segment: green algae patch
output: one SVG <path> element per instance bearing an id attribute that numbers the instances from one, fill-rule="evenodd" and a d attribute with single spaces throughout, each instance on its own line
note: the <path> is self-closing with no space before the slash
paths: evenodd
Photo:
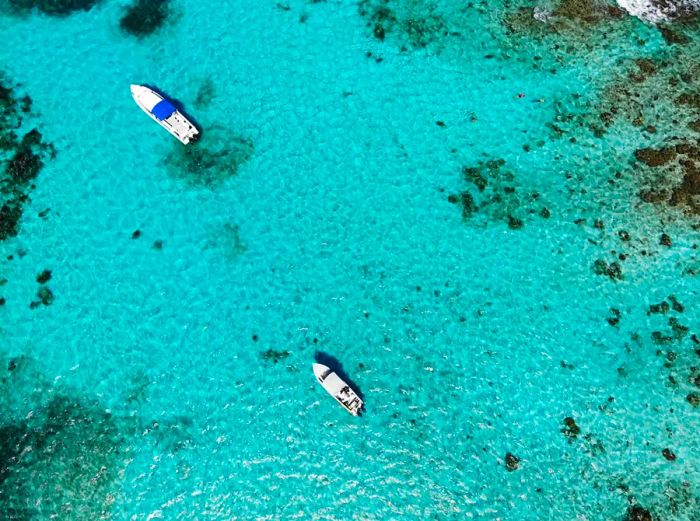
<path id="1" fill-rule="evenodd" d="M 97 400 L 74 394 L 70 390 L 54 388 L 36 369 L 33 361 L 21 357 L 3 361 L 0 370 L 5 372 L 0 380 L 0 488 L 0 518 L 23 520 L 46 519 L 111 519 L 110 509 L 119 493 L 120 475 L 125 467 L 128 450 L 122 422 L 110 414 Z"/>
<path id="2" fill-rule="evenodd" d="M 225 181 L 237 175 L 242 165 L 252 158 L 254 151 L 254 145 L 250 139 L 230 133 L 227 129 L 213 128 L 203 132 L 201 140 L 183 147 L 179 142 L 166 159 L 169 173 L 173 178 L 192 186 L 213 189 L 219 188 Z"/>

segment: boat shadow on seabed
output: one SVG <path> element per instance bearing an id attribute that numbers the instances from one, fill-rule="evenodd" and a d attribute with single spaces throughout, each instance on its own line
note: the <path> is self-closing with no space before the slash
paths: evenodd
<path id="1" fill-rule="evenodd" d="M 343 368 L 342 364 L 333 356 L 327 353 L 320 351 L 316 351 L 314 354 L 314 358 L 315 362 L 328 366 L 333 371 L 352 388 L 363 402 L 366 400 L 363 392 L 354 380 L 350 378 Z"/>

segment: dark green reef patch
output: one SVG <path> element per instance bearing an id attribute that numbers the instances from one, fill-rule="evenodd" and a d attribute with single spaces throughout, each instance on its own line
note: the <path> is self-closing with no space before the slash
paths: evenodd
<path id="1" fill-rule="evenodd" d="M 403 47 L 424 48 L 436 43 L 442 38 L 451 34 L 448 28 L 445 15 L 438 10 L 437 6 L 430 2 L 414 2 L 382 0 L 361 0 L 358 5 L 359 14 L 365 19 L 369 33 L 382 42 L 388 34 L 392 33 L 396 35 Z"/>
<path id="2" fill-rule="evenodd" d="M 80 11 L 88 11 L 98 4 L 101 0 L 6 0 L 11 12 L 19 14 L 26 13 L 30 13 L 35 10 L 49 16 L 64 17 Z"/>
<path id="3" fill-rule="evenodd" d="M 269 349 L 261 353 L 262 360 L 268 361 L 272 361 L 275 365 L 280 361 L 285 360 L 290 354 L 290 352 L 286 350 L 282 351 L 272 350 L 274 349 Z"/>
<path id="4" fill-rule="evenodd" d="M 170 4 L 169 0 L 137 0 L 125 9 L 126 10 L 120 21 L 120 28 L 129 34 L 140 38 L 151 35 L 163 26 L 169 18 L 170 14 Z"/>
<path id="5" fill-rule="evenodd" d="M 221 251 L 229 261 L 234 261 L 240 257 L 246 250 L 246 245 L 241 236 L 239 226 L 235 224 L 226 223 L 221 226 L 214 227 L 210 230 L 209 239 L 206 244 L 205 248 L 212 248 Z"/>
<path id="6" fill-rule="evenodd" d="M 224 129 L 215 127 L 207 130 L 199 141 L 186 146 L 177 143 L 174 150 L 167 156 L 168 169 L 172 177 L 189 185 L 216 189 L 226 181 L 237 174 L 241 166 L 251 158 L 254 152 L 254 145 L 250 139 L 235 135 Z"/>
<path id="7" fill-rule="evenodd" d="M 198 90 L 194 103 L 194 106 L 198 108 L 206 108 L 211 102 L 216 95 L 216 91 L 214 83 L 210 78 L 207 78 L 202 84 Z"/>
<path id="8" fill-rule="evenodd" d="M 547 219 L 551 215 L 550 210 L 540 202 L 540 194 L 535 191 L 524 190 L 518 183 L 514 173 L 504 167 L 506 162 L 502 159 L 479 162 L 477 166 L 466 166 L 462 168 L 462 176 L 468 188 L 457 194 L 448 195 L 448 202 L 459 206 L 464 220 L 478 224 L 484 225 L 490 222 L 500 221 L 506 224 L 510 229 L 521 229 L 527 220 L 536 217 Z"/>
<path id="9" fill-rule="evenodd" d="M 119 492 L 119 475 L 125 467 L 127 455 L 126 437 L 118 419 L 112 416 L 98 401 L 57 390 L 40 375 L 32 371 L 32 362 L 22 357 L 3 361 L 0 368 L 0 409 L 0 519 L 15 520 L 62 519 L 109 519 L 111 506 Z"/>
<path id="10" fill-rule="evenodd" d="M 20 222 L 25 205 L 29 200 L 29 194 L 34 187 L 34 183 L 44 165 L 46 160 L 56 154 L 51 144 L 44 143 L 41 134 L 36 128 L 23 132 L 27 125 L 26 120 L 30 118 L 31 100 L 28 95 L 17 95 L 14 88 L 0 75 L 0 241 L 16 236 L 20 229 Z"/>

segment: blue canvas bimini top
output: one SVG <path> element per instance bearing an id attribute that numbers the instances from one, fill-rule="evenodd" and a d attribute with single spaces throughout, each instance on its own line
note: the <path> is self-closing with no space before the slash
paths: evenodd
<path id="1" fill-rule="evenodd" d="M 169 100 L 163 99 L 154 106 L 151 112 L 157 119 L 161 121 L 167 118 L 174 113 L 177 109 Z"/>

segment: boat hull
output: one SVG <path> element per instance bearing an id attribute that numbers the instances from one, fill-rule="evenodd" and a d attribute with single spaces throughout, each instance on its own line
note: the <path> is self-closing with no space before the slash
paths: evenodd
<path id="1" fill-rule="evenodd" d="M 131 85 L 131 91 L 133 99 L 142 110 L 152 119 L 182 143 L 186 145 L 195 141 L 199 135 L 198 129 L 181 113 L 174 107 L 170 101 L 162 97 L 161 95 L 149 88 L 141 85 Z"/>
<path id="2" fill-rule="evenodd" d="M 359 416 L 363 406 L 363 402 L 354 390 L 333 371 L 329 367 L 322 364 L 314 363 L 313 368 L 314 374 L 317 380 L 326 391 L 346 410 L 351 414 L 355 416 Z"/>

